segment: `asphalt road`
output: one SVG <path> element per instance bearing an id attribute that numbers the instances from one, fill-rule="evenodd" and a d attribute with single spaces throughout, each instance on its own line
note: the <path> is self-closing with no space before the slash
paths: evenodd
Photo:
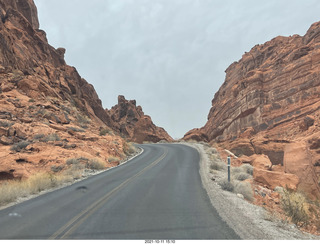
<path id="1" fill-rule="evenodd" d="M 142 154 L 125 164 L 62 189 L 51 192 L 6 209 L 0 211 L 0 239 L 138 239 L 147 240 L 216 239 L 240 239 L 233 230 L 221 219 L 216 211 L 212 206 L 206 192 L 202 186 L 199 171 L 199 153 L 194 149 L 185 145 L 173 144 L 140 145 L 145 150 Z"/>

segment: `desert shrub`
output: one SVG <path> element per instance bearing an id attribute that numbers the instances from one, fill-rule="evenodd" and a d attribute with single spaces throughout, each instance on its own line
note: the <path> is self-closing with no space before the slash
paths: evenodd
<path id="1" fill-rule="evenodd" d="M 66 162 L 67 165 L 71 165 L 78 164 L 80 163 L 79 159 L 75 158 L 70 158 L 72 159 L 67 159 Z"/>
<path id="2" fill-rule="evenodd" d="M 209 148 L 207 151 L 207 153 L 212 154 L 217 154 L 218 153 L 216 149 L 214 148 Z"/>
<path id="3" fill-rule="evenodd" d="M 68 127 L 68 131 L 69 130 L 77 132 L 84 132 L 86 131 L 82 128 L 72 127 Z"/>
<path id="4" fill-rule="evenodd" d="M 245 172 L 242 172 L 238 173 L 232 176 L 237 180 L 242 181 L 243 181 L 247 179 L 251 178 L 251 174 L 250 176 L 249 174 Z"/>
<path id="5" fill-rule="evenodd" d="M 210 169 L 220 171 L 226 170 L 227 166 L 223 161 L 219 160 L 215 160 L 213 161 L 212 161 L 210 165 Z"/>
<path id="6" fill-rule="evenodd" d="M 238 182 L 235 186 L 234 192 L 237 193 L 239 193 L 243 195 L 245 199 L 247 199 L 249 201 L 253 201 L 254 198 L 252 188 L 250 183 L 248 182 Z"/>
<path id="7" fill-rule="evenodd" d="M 244 173 L 244 169 L 240 167 L 231 167 L 231 174 L 234 175 L 242 173 Z"/>
<path id="8" fill-rule="evenodd" d="M 29 145 L 30 145 L 30 142 L 28 141 L 22 141 L 20 142 L 15 144 L 9 149 L 12 151 L 20 152 L 20 151 L 24 149 Z"/>
<path id="9" fill-rule="evenodd" d="M 43 141 L 45 142 L 54 141 L 60 141 L 61 139 L 59 135 L 55 133 L 47 135 L 44 139 L 43 137 Z"/>
<path id="10" fill-rule="evenodd" d="M 59 165 L 60 166 L 55 166 L 55 165 L 51 167 L 51 171 L 55 172 L 56 173 L 61 171 L 64 167 Z"/>
<path id="11" fill-rule="evenodd" d="M 2 120 L 4 121 L 0 121 L 0 126 L 3 127 L 7 128 L 12 126 L 14 123 L 15 122 L 9 122 L 11 121 Z"/>
<path id="12" fill-rule="evenodd" d="M 54 182 L 52 177 L 47 173 L 39 173 L 30 177 L 29 178 L 26 183 L 27 185 L 28 191 L 32 194 L 34 194 L 50 188 L 56 185 Z"/>
<path id="13" fill-rule="evenodd" d="M 253 166 L 249 164 L 244 164 L 239 167 L 242 168 L 244 172 L 245 171 L 247 174 L 252 175 L 253 175 Z"/>
<path id="14" fill-rule="evenodd" d="M 233 192 L 235 185 L 234 181 L 231 180 L 230 183 L 227 178 L 224 178 L 220 180 L 219 179 L 218 183 L 221 187 L 224 190 L 228 191 Z"/>
<path id="15" fill-rule="evenodd" d="M 88 117 L 84 115 L 78 114 L 76 118 L 78 123 L 79 123 L 81 127 L 85 127 L 86 125 L 91 123 L 91 121 Z"/>
<path id="16" fill-rule="evenodd" d="M 114 157 L 112 156 L 108 158 L 108 162 L 113 163 L 111 162 L 115 162 L 121 160 L 117 157 Z"/>
<path id="17" fill-rule="evenodd" d="M 281 195 L 281 204 L 282 208 L 285 212 L 286 215 L 291 218 L 292 222 L 296 224 L 300 222 L 304 222 L 308 220 L 308 216 L 306 210 L 306 200 L 304 196 L 302 194 L 284 189 L 282 194 Z"/>
<path id="18" fill-rule="evenodd" d="M 20 186 L 19 182 L 13 181 L 7 181 L 9 182 L 2 183 L 0 186 L 0 205 L 2 205 L 15 201 L 19 196 L 23 196 L 27 195 L 23 187 Z"/>
<path id="19" fill-rule="evenodd" d="M 34 135 L 33 139 L 35 140 L 39 140 L 45 137 L 45 135 L 43 134 L 38 134 Z"/>
<path id="20" fill-rule="evenodd" d="M 28 102 L 32 103 L 36 101 L 35 100 L 31 98 L 31 100 L 30 98 Z"/>
<path id="21" fill-rule="evenodd" d="M 135 148 L 131 142 L 124 142 L 123 147 L 123 151 L 126 155 L 130 155 L 134 153 L 135 153 L 136 149 Z"/>
<path id="22" fill-rule="evenodd" d="M 64 171 L 64 176 L 71 181 L 75 179 L 80 179 L 82 176 L 83 172 L 85 168 L 86 167 L 82 164 L 78 163 L 79 164 L 72 164 L 71 167 Z"/>
<path id="23" fill-rule="evenodd" d="M 112 135 L 113 134 L 111 130 L 107 128 L 102 128 L 99 133 L 100 136 L 105 136 L 107 134 Z"/>
<path id="24" fill-rule="evenodd" d="M 105 169 L 106 166 L 105 163 L 99 160 L 95 159 L 91 159 L 88 163 L 88 168 L 96 170 L 101 170 Z"/>

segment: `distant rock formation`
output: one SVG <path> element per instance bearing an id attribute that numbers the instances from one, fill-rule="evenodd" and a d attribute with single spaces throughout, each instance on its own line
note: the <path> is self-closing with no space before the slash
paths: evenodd
<path id="1" fill-rule="evenodd" d="M 319 173 L 317 174 L 307 174 L 312 178 L 314 190 L 311 190 L 315 196 L 320 196 L 318 183 L 320 174 L 319 162 L 320 156 L 320 151 L 309 147 L 314 143 L 316 148 L 320 147 L 316 142 L 319 135 L 320 101 L 320 21 L 312 25 L 304 36 L 295 35 L 288 37 L 279 36 L 261 45 L 257 45 L 243 55 L 239 61 L 234 63 L 227 68 L 225 81 L 213 99 L 207 122 L 203 128 L 190 131 L 185 134 L 184 140 L 190 139 L 219 142 L 238 155 L 266 154 L 274 165 L 283 165 L 285 171 L 299 175 L 301 181 L 305 181 L 306 172 L 302 175 L 301 170 L 288 169 L 289 157 L 288 151 L 293 151 L 289 145 L 296 141 L 306 143 L 305 149 L 312 157 L 301 156 L 307 163 L 310 170 Z M 303 151 L 301 146 L 299 152 Z M 294 167 L 292 161 L 290 165 Z"/>
<path id="2" fill-rule="evenodd" d="M 153 142 L 158 142 L 162 140 L 167 141 L 171 141 L 173 140 L 163 128 L 155 126 L 149 115 L 144 115 L 141 106 L 136 106 L 136 100 L 131 100 L 129 101 L 125 99 L 125 97 L 120 95 L 118 98 L 118 104 L 113 107 L 109 110 L 106 110 L 113 122 L 113 128 L 117 131 L 122 135 L 132 141 L 139 143 L 146 141 Z"/>

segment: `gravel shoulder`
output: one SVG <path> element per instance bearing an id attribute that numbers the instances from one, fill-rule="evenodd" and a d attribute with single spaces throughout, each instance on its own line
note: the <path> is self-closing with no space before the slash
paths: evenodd
<path id="1" fill-rule="evenodd" d="M 320 237 L 306 233 L 301 232 L 295 225 L 280 221 L 280 220 L 270 214 L 262 207 L 254 205 L 243 199 L 238 197 L 236 194 L 222 190 L 220 186 L 215 182 L 210 179 L 214 176 L 210 172 L 210 162 L 205 149 L 205 146 L 199 143 L 183 143 L 197 149 L 200 155 L 200 173 L 203 186 L 207 192 L 211 202 L 214 207 L 218 212 L 223 220 L 243 239 L 248 240 L 262 239 L 263 240 L 311 240 L 320 239 Z M 221 174 L 221 172 L 215 172 L 215 174 Z M 220 176 L 218 175 L 214 175 L 215 178 Z"/>

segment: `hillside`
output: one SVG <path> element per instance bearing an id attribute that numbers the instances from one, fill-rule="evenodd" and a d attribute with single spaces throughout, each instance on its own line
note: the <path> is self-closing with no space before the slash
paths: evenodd
<path id="1" fill-rule="evenodd" d="M 93 86 L 80 76 L 76 69 L 66 64 L 64 57 L 66 50 L 62 48 L 55 48 L 49 45 L 44 31 L 39 29 L 39 24 L 36 7 L 33 0 L 0 0 L 0 140 L 0 180 L 17 179 L 25 179 L 38 172 L 46 171 L 51 174 L 68 170 L 77 171 L 85 167 L 90 168 L 93 162 L 98 162 L 105 168 L 117 165 L 121 159 L 126 158 L 128 153 L 132 152 L 131 146 L 126 141 L 132 137 L 125 138 L 120 135 L 118 121 L 113 121 L 109 114 L 104 108 Z M 148 136 L 152 136 L 152 132 L 148 132 Z M 140 137 L 139 143 L 145 138 Z M 147 123 L 152 123 L 151 119 Z M 145 132 L 141 131 L 141 136 Z M 73 161 L 78 165 L 73 165 Z"/>

